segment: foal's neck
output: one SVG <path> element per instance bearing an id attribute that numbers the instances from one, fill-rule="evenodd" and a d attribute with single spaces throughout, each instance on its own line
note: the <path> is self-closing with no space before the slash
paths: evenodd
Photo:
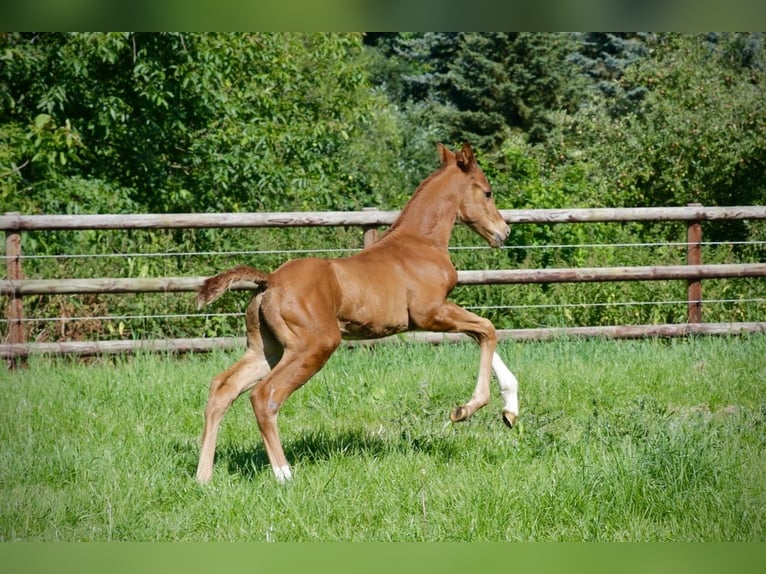
<path id="1" fill-rule="evenodd" d="M 460 196 L 460 182 L 450 171 L 454 166 L 447 166 L 446 168 L 436 171 L 421 184 L 405 207 L 397 220 L 389 230 L 388 236 L 413 237 L 430 243 L 435 247 L 446 250 L 449 244 L 451 234 L 456 220 Z"/>

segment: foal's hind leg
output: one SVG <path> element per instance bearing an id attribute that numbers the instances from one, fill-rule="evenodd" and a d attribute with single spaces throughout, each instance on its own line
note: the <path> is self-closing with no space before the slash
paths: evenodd
<path id="1" fill-rule="evenodd" d="M 251 388 L 270 371 L 270 366 L 261 350 L 249 348 L 239 361 L 213 379 L 210 386 L 210 391 L 205 411 L 205 420 L 200 453 L 196 476 L 200 483 L 207 483 L 211 478 L 217 436 L 220 423 L 224 415 L 235 399 L 241 394 Z"/>
<path id="2" fill-rule="evenodd" d="M 340 333 L 334 325 L 322 333 L 308 332 L 299 333 L 296 346 L 286 347 L 281 360 L 261 383 L 253 389 L 250 399 L 269 460 L 276 478 L 280 482 L 291 479 L 292 474 L 280 440 L 277 422 L 278 413 L 284 401 L 296 390 L 308 381 L 324 365 L 340 343 L 341 339 Z"/>
<path id="3" fill-rule="evenodd" d="M 246 312 L 246 320 L 248 347 L 243 357 L 231 367 L 214 378 L 211 383 L 205 414 L 205 421 L 196 478 L 203 484 L 211 479 L 217 435 L 220 423 L 227 410 L 237 397 L 254 386 L 270 372 L 271 368 L 279 359 L 282 350 L 267 325 L 261 325 L 260 314 L 260 307 L 263 295 L 261 293 L 252 298 Z"/>

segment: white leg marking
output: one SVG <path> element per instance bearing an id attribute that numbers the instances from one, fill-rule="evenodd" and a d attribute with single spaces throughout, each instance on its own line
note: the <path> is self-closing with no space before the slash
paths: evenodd
<path id="1" fill-rule="evenodd" d="M 292 479 L 292 476 L 290 468 L 287 464 L 283 466 L 274 468 L 273 470 L 276 478 L 278 482 L 283 483 Z"/>
<path id="2" fill-rule="evenodd" d="M 519 410 L 518 399 L 518 381 L 511 371 L 507 367 L 497 353 L 493 354 L 492 366 L 498 381 L 502 398 L 504 402 L 504 411 L 518 417 Z"/>

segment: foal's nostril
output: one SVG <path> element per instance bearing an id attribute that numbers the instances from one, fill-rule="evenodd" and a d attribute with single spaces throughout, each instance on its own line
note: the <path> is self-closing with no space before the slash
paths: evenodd
<path id="1" fill-rule="evenodd" d="M 510 233 L 510 230 L 507 226 L 503 231 L 495 233 L 495 244 L 498 246 L 502 246 L 507 239 Z"/>

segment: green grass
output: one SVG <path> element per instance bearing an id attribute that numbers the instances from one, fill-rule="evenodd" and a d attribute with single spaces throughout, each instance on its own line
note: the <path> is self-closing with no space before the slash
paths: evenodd
<path id="1" fill-rule="evenodd" d="M 208 380 L 238 356 L 225 353 L 182 357 L 156 356 L 99 359 L 84 365 L 70 359 L 33 358 L 28 369 L 0 373 L 0 540 L 87 541 L 239 540 L 244 541 L 419 541 L 610 540 L 763 541 L 766 537 L 766 336 L 634 342 L 566 340 L 544 343 L 502 344 L 499 350 L 520 381 L 521 425 L 510 431 L 500 421 L 501 402 L 493 382 L 493 401 L 466 424 L 446 425 L 449 409 L 469 398 L 474 386 L 478 354 L 476 346 L 400 344 L 339 350 L 321 373 L 288 400 L 279 416 L 283 442 L 295 476 L 290 485 L 277 485 L 269 468 L 248 400 L 237 400 L 222 424 L 212 484 L 202 487 L 193 480 Z"/>

